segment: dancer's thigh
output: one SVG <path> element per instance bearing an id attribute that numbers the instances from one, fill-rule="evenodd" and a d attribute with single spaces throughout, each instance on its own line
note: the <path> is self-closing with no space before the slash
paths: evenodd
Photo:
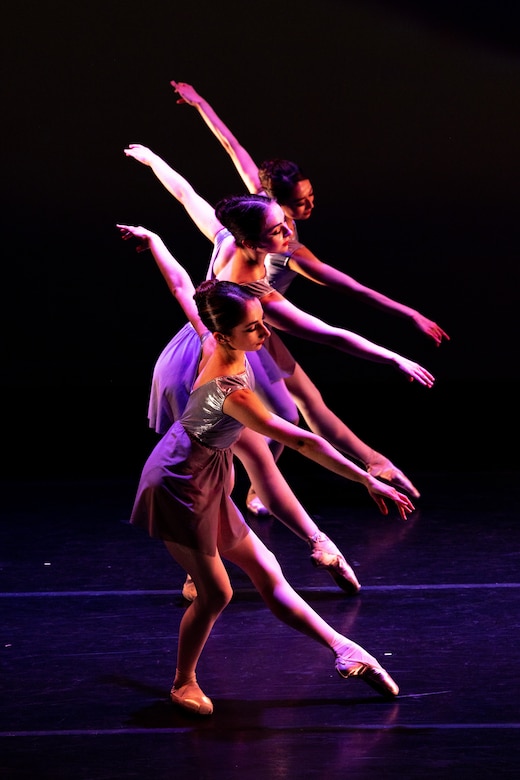
<path id="1" fill-rule="evenodd" d="M 222 552 L 225 558 L 240 568 L 248 575 L 256 589 L 263 592 L 267 586 L 271 590 L 284 579 L 280 565 L 274 555 L 251 529 L 249 533 L 241 542 L 230 549 Z"/>

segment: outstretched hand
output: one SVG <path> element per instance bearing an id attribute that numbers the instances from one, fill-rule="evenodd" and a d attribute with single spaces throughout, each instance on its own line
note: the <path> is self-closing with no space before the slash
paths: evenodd
<path id="1" fill-rule="evenodd" d="M 399 356 L 397 363 L 398 368 L 404 373 L 407 374 L 410 382 L 416 380 L 421 384 L 429 388 L 433 386 L 435 379 L 433 375 L 419 364 L 407 358 Z"/>
<path id="2" fill-rule="evenodd" d="M 133 158 L 142 163 L 150 166 L 155 155 L 149 148 L 141 144 L 130 144 L 124 151 L 125 155 Z"/>
<path id="3" fill-rule="evenodd" d="M 407 495 L 397 490 L 393 487 L 382 482 L 375 477 L 371 477 L 367 488 L 370 495 L 377 505 L 383 515 L 388 515 L 389 511 L 385 499 L 393 501 L 395 503 L 400 515 L 403 520 L 406 520 L 408 514 L 415 510 L 415 506 Z"/>
<path id="4" fill-rule="evenodd" d="M 122 239 L 125 240 L 132 238 L 138 239 L 138 243 L 136 247 L 136 252 L 141 252 L 146 251 L 149 247 L 150 232 L 143 227 L 139 226 L 132 226 L 120 224 L 115 225 L 120 231 Z"/>
<path id="5" fill-rule="evenodd" d="M 186 83 L 172 80 L 170 83 L 179 96 L 176 102 L 178 104 L 185 103 L 194 106 L 200 100 L 200 96 L 192 86 Z"/>
<path id="6" fill-rule="evenodd" d="M 435 342 L 436 346 L 440 346 L 444 337 L 448 342 L 450 339 L 449 335 L 433 321 L 418 313 L 413 318 L 414 323 L 418 329 Z"/>

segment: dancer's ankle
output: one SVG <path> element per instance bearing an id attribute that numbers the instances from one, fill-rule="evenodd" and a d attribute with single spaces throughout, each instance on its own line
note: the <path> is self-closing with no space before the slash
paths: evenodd
<path id="1" fill-rule="evenodd" d="M 173 687 L 177 689 L 191 683 L 196 683 L 197 681 L 196 672 L 188 673 L 182 673 L 177 667 L 174 680 Z"/>
<path id="2" fill-rule="evenodd" d="M 330 646 L 336 657 L 346 660 L 358 661 L 369 665 L 379 666 L 379 662 L 360 645 L 347 638 L 340 634 L 336 634 Z"/>
<path id="3" fill-rule="evenodd" d="M 313 535 L 307 537 L 307 543 L 312 550 L 318 544 L 324 542 L 329 541 L 329 538 L 322 531 L 318 529 Z"/>

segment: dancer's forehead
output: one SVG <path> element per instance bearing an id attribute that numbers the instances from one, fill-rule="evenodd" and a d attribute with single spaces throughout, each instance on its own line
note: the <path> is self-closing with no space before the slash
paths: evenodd
<path id="1" fill-rule="evenodd" d="M 253 298 L 245 303 L 244 310 L 244 315 L 240 324 L 243 327 L 248 327 L 253 325 L 264 319 L 264 315 L 263 308 L 258 298 Z"/>
<path id="2" fill-rule="evenodd" d="M 265 223 L 264 228 L 265 232 L 269 232 L 275 229 L 285 222 L 285 216 L 281 207 L 278 203 L 274 202 L 268 205 L 266 212 Z"/>
<path id="3" fill-rule="evenodd" d="M 302 179 L 295 183 L 293 188 L 291 192 L 290 199 L 291 202 L 302 200 L 313 197 L 314 193 L 312 185 L 309 179 Z"/>

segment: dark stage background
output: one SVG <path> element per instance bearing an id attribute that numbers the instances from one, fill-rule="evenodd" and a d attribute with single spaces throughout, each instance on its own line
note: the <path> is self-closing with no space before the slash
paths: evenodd
<path id="1" fill-rule="evenodd" d="M 146 426 L 147 391 L 155 358 L 183 320 L 149 254 L 137 254 L 119 239 L 116 222 L 140 223 L 158 231 L 199 282 L 205 271 L 211 247 L 150 171 L 122 154 L 127 143 L 139 142 L 151 147 L 181 172 L 211 201 L 245 190 L 228 157 L 192 107 L 177 105 L 170 78 L 190 82 L 206 97 L 258 162 L 271 155 L 291 158 L 303 165 L 314 183 L 317 205 L 311 222 L 300 226 L 300 237 L 321 257 L 436 320 L 452 337 L 438 350 L 407 323 L 354 303 L 300 279 L 289 293 L 294 302 L 335 324 L 346 326 L 420 361 L 438 377 L 433 390 L 411 385 L 389 369 L 290 338 L 286 340 L 331 404 L 353 428 L 412 475 L 420 469 L 479 470 L 517 466 L 518 312 L 520 53 L 514 3 L 311 2 L 150 2 L 23 3 L 3 12 L 2 287 L 2 386 L 4 477 L 136 476 L 155 438 Z"/>

